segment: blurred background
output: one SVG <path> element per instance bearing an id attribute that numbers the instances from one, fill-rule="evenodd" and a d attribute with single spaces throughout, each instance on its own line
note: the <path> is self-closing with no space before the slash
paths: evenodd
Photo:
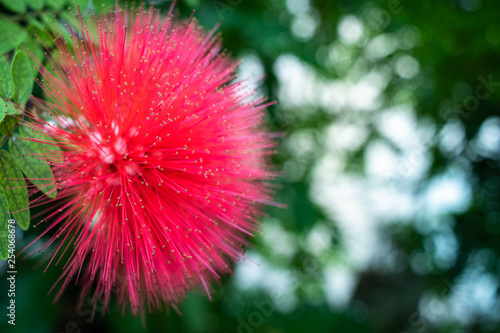
<path id="1" fill-rule="evenodd" d="M 182 317 L 174 312 L 149 314 L 143 321 L 128 314 L 123 317 L 114 303 L 108 314 L 91 319 L 90 301 L 79 312 L 74 308 L 79 288 L 71 284 L 56 304 L 46 293 L 61 272 L 53 267 L 44 274 L 36 259 L 17 260 L 17 319 L 15 328 L 6 325 L 5 316 L 1 321 L 2 332 L 163 332 L 216 333 L 347 332 L 400 333 L 451 332 L 500 332 L 500 172 L 500 3 L 486 0 L 372 0 L 178 0 L 177 9 L 184 18 L 192 13 L 208 29 L 219 23 L 224 45 L 234 56 L 242 59 L 239 76 L 278 104 L 269 108 L 268 122 L 273 131 L 284 132 L 274 162 L 283 172 L 275 199 L 289 209 L 269 208 L 262 230 L 247 253 L 249 259 L 235 264 L 235 273 L 216 285 L 212 302 L 201 292 L 193 292 L 180 306 Z M 4 4 L 1 16 L 18 15 L 20 24 L 29 25 L 28 16 L 50 15 L 63 23 L 65 7 L 48 3 L 41 12 L 15 14 Z M 7 307 L 5 266 L 0 264 L 0 308 Z M 18 231 L 18 251 L 38 234 L 32 227 L 26 232 Z M 87 9 L 115 2 L 85 1 Z M 157 7 L 167 12 L 170 1 L 155 1 Z"/>

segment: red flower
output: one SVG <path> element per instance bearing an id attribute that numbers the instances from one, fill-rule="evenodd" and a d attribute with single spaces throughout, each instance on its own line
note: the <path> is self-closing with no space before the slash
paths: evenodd
<path id="1" fill-rule="evenodd" d="M 164 302 L 175 307 L 191 287 L 203 287 L 208 293 L 210 283 L 231 271 L 230 264 L 242 256 L 247 236 L 258 230 L 258 218 L 262 215 L 261 204 L 270 203 L 268 156 L 274 150 L 270 135 L 262 125 L 266 105 L 240 83 L 233 83 L 237 63 L 222 51 L 219 39 L 201 29 L 194 20 L 181 22 L 171 17 L 162 17 L 153 10 L 139 9 L 136 15 L 130 10 L 121 10 L 88 22 L 80 17 L 81 26 L 69 31 L 73 43 L 66 43 L 62 38 L 57 40 L 57 52 L 51 57 L 55 75 L 42 68 L 41 86 L 51 101 L 42 106 L 55 122 L 46 122 L 34 115 L 28 126 L 51 137 L 46 143 L 62 148 L 62 154 L 55 151 L 49 161 L 53 166 L 60 192 L 56 202 L 61 206 L 40 223 L 49 225 L 41 236 L 48 234 L 50 238 L 40 250 L 53 249 L 49 264 L 60 261 L 64 254 L 71 255 L 63 268 L 59 296 L 70 281 L 75 280 L 83 285 L 80 304 L 91 291 L 94 305 L 101 300 L 107 309 L 112 291 L 124 308 L 129 303 L 134 314 L 149 308 L 160 308 Z"/>

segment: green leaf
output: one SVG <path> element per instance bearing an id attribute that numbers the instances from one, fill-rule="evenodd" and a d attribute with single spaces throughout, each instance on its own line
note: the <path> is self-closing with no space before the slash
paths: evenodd
<path id="1" fill-rule="evenodd" d="M 20 134 L 9 141 L 9 149 L 17 164 L 28 178 L 35 185 L 51 199 L 55 199 L 57 195 L 57 191 L 54 183 L 54 176 L 51 168 L 43 156 L 47 153 L 47 149 L 51 149 L 51 146 L 31 140 L 29 130 L 22 126 L 19 129 Z M 48 186 L 47 184 L 52 184 Z"/>
<path id="2" fill-rule="evenodd" d="M 53 40 L 46 29 L 44 24 L 37 20 L 33 18 L 28 18 L 28 21 L 27 32 L 32 36 L 43 43 L 46 47 L 49 47 L 53 45 Z"/>
<path id="3" fill-rule="evenodd" d="M 23 135 L 27 137 L 35 139 L 41 141 L 48 141 L 46 142 L 53 141 L 51 137 L 45 134 L 38 131 L 32 130 L 28 128 L 24 127 L 23 126 L 20 130 Z M 49 154 L 54 154 L 58 155 L 63 153 L 60 147 L 56 145 L 46 144 L 41 143 L 39 144 L 44 145 L 44 148 L 50 150 Z"/>
<path id="4" fill-rule="evenodd" d="M 9 254 L 8 249 L 8 243 L 9 245 L 8 238 L 9 232 L 8 223 L 10 216 L 9 210 L 5 193 L 2 187 L 0 187 L 0 260 L 6 260 Z"/>
<path id="5" fill-rule="evenodd" d="M 8 249 L 8 243 L 9 245 L 8 238 L 9 232 L 8 223 L 10 216 L 9 210 L 5 193 L 2 187 L 0 187 L 0 260 L 6 260 L 9 254 Z"/>
<path id="6" fill-rule="evenodd" d="M 0 57 L 0 95 L 6 98 L 7 98 L 11 99 L 14 93 L 14 84 L 10 67 L 4 57 Z"/>
<path id="7" fill-rule="evenodd" d="M 30 222 L 30 212 L 28 206 L 28 193 L 25 181 L 22 172 L 17 166 L 13 158 L 10 153 L 4 150 L 0 150 L 0 185 L 4 188 L 8 205 L 13 215 L 21 229 L 26 230 L 29 228 Z"/>
<path id="8" fill-rule="evenodd" d="M 0 20 L 0 54 L 2 54 L 10 51 L 17 47 L 20 43 L 27 39 L 28 36 L 24 29 L 17 24 L 10 21 L 4 20 Z"/>
<path id="9" fill-rule="evenodd" d="M 184 1 L 188 6 L 192 8 L 197 7 L 201 6 L 200 5 L 200 0 L 184 0 Z"/>
<path id="10" fill-rule="evenodd" d="M 25 136 L 38 140 L 38 141 L 49 142 L 48 144 L 39 143 L 45 152 L 47 159 L 56 163 L 60 163 L 64 158 L 62 150 L 59 146 L 51 144 L 49 143 L 55 140 L 46 134 L 23 127 L 22 126 L 21 131 Z"/>
<path id="11" fill-rule="evenodd" d="M 2 122 L 5 117 L 7 113 L 7 107 L 6 107 L 4 102 L 0 98 L 0 123 Z"/>
<path id="12" fill-rule="evenodd" d="M 33 88 L 33 75 L 31 69 L 31 65 L 30 60 L 27 54 L 23 51 L 18 51 L 16 54 L 12 63 L 12 74 L 15 86 L 14 100 L 20 105 L 26 103 L 30 96 Z"/>
<path id="13" fill-rule="evenodd" d="M 9 101 L 3 100 L 5 99 L 0 98 L 0 123 L 1 123 L 5 116 L 8 115 L 17 115 L 21 114 L 21 110 L 15 105 Z M 0 133 L 4 134 L 3 133 L 2 129 L 0 129 Z M 3 135 L 8 135 L 9 131 L 8 133 Z"/>
<path id="14" fill-rule="evenodd" d="M 89 8 L 87 8 L 89 4 L 89 0 L 73 0 L 75 1 L 70 1 L 69 4 L 70 5 L 74 8 L 75 8 L 79 7 L 82 12 L 85 12 L 83 11 Z"/>
<path id="15" fill-rule="evenodd" d="M 64 5 L 66 1 L 64 0 L 46 0 L 46 5 L 52 9 L 58 11 L 56 10 L 60 10 Z"/>
<path id="16" fill-rule="evenodd" d="M 20 44 L 19 49 L 26 50 L 30 53 L 29 57 L 33 75 L 34 75 L 35 78 L 38 74 L 38 71 L 36 69 L 32 69 L 36 66 L 39 66 L 45 59 L 44 49 L 42 49 L 42 45 L 38 39 L 34 38 L 35 39 L 29 39 Z M 31 55 L 31 54 L 35 56 L 31 56 Z"/>
<path id="17" fill-rule="evenodd" d="M 13 12 L 22 14 L 22 13 L 26 12 L 26 0 L 0 0 L 0 3 L 5 7 Z"/>
<path id="18" fill-rule="evenodd" d="M 0 99 L 0 102 L 5 109 L 7 113 L 8 114 L 13 115 L 17 115 L 21 114 L 22 110 L 18 107 L 9 101 L 5 101 Z"/>
<path id="19" fill-rule="evenodd" d="M 4 120 L 0 123 L 0 133 L 5 136 L 10 135 L 17 124 L 18 120 L 17 118 L 10 116 L 6 116 Z"/>
<path id="20" fill-rule="evenodd" d="M 115 4 L 115 0 L 94 0 L 92 1 L 93 5 L 93 8 L 97 14 L 101 14 L 105 11 L 106 12 L 108 12 L 109 8 Z M 103 6 L 104 4 L 104 8 Z"/>
<path id="21" fill-rule="evenodd" d="M 42 0 L 29 0 L 28 3 L 29 7 L 35 10 L 41 10 L 44 6 L 44 1 Z"/>

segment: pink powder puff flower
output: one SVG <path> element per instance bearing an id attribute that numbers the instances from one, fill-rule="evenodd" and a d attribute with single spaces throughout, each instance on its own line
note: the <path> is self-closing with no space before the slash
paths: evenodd
<path id="1" fill-rule="evenodd" d="M 180 21 L 170 14 L 165 18 L 154 10 L 119 9 L 102 17 L 87 20 L 78 15 L 79 26 L 68 30 L 72 43 L 58 37 L 51 59 L 52 74 L 42 66 L 40 85 L 50 101 L 40 103 L 53 122 L 43 120 L 35 114 L 25 113 L 31 120 L 23 124 L 51 138 L 37 141 L 59 147 L 63 152 L 48 148 L 47 161 L 52 165 L 59 194 L 46 218 L 38 224 L 47 225 L 41 236 L 50 237 L 38 251 L 50 251 L 48 267 L 67 259 L 61 277 L 53 287 L 60 286 L 56 300 L 72 280 L 82 286 L 80 304 L 91 294 L 95 310 L 98 300 L 107 308 L 113 292 L 124 311 L 128 303 L 134 315 L 169 304 L 175 309 L 190 288 L 200 288 L 209 293 L 210 283 L 231 272 L 231 263 L 242 257 L 247 238 L 257 231 L 263 204 L 272 204 L 268 180 L 275 175 L 269 168 L 268 160 L 274 149 L 271 135 L 263 125 L 266 104 L 242 84 L 234 82 L 237 63 L 221 50 L 220 40 L 198 26 L 194 20 Z M 36 198 L 30 205 L 42 204 Z"/>

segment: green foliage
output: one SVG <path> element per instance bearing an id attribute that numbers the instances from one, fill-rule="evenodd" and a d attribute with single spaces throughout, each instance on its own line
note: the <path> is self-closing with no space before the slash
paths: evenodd
<path id="1" fill-rule="evenodd" d="M 28 2 L 28 6 L 34 10 L 41 10 L 44 6 L 44 0 L 29 0 Z"/>
<path id="2" fill-rule="evenodd" d="M 64 0 L 45 0 L 47 6 L 52 9 L 55 10 L 60 10 L 64 5 L 66 1 Z"/>
<path id="3" fill-rule="evenodd" d="M 0 57 L 0 95 L 5 98 L 12 98 L 14 93 L 14 82 L 12 76 L 10 67 L 6 60 L 2 57 Z"/>
<path id="4" fill-rule="evenodd" d="M 190 7 L 191 7 L 195 8 L 200 6 L 200 0 L 184 0 L 185 3 Z"/>
<path id="5" fill-rule="evenodd" d="M 30 60 L 27 54 L 23 51 L 18 51 L 14 57 L 12 64 L 12 76 L 14 81 L 15 87 L 14 100 L 20 105 L 25 104 L 29 98 L 33 89 L 33 73 L 32 73 Z"/>
<path id="6" fill-rule="evenodd" d="M 20 133 L 25 137 L 30 138 L 31 141 L 39 147 L 38 149 L 45 152 L 47 158 L 51 160 L 62 160 L 62 151 L 60 147 L 56 145 L 49 145 L 45 148 L 45 142 L 50 142 L 52 139 L 45 134 L 37 131 L 28 129 L 27 127 L 22 127 L 24 128 L 20 128 Z"/>
<path id="7" fill-rule="evenodd" d="M 33 138 L 29 136 L 29 132 L 23 125 L 19 130 L 20 134 L 9 140 L 9 150 L 18 165 L 29 179 L 35 185 L 50 198 L 54 199 L 57 195 L 57 191 L 54 184 L 47 186 L 48 183 L 54 182 L 54 176 L 50 166 L 43 157 L 44 157 L 43 144 L 35 141 L 31 141 Z"/>
<path id="8" fill-rule="evenodd" d="M 0 150 L 0 186 L 2 186 L 6 195 L 8 206 L 10 209 L 19 226 L 24 230 L 28 230 L 30 223 L 30 212 L 28 208 L 28 193 L 22 172 L 18 167 L 10 153 L 4 150 Z"/>
<path id="9" fill-rule="evenodd" d="M 22 110 L 17 106 L 12 103 L 13 102 L 7 101 L 6 101 L 4 106 L 6 109 L 8 114 L 13 115 L 17 115 L 21 114 Z"/>
<path id="10" fill-rule="evenodd" d="M 4 191 L 2 187 L 0 187 L 0 260 L 6 260 L 8 256 L 8 233 L 9 235 L 8 228 L 8 222 L 10 218 L 10 215 Z"/>
<path id="11" fill-rule="evenodd" d="M 107 12 L 111 6 L 112 6 L 116 3 L 115 2 L 114 0 L 94 0 L 92 1 L 93 7 L 94 9 L 97 14 L 101 14 L 105 11 Z"/>
<path id="12" fill-rule="evenodd" d="M 7 116 L 0 124 L 0 133 L 5 136 L 9 136 L 10 135 L 17 124 L 18 123 L 18 119 L 14 117 L 10 116 Z"/>
<path id="13" fill-rule="evenodd" d="M 6 103 L 4 103 L 0 98 L 0 123 L 2 122 L 5 117 L 7 113 L 7 108 Z"/>
<path id="14" fill-rule="evenodd" d="M 33 68 L 40 65 L 38 64 L 43 63 L 45 59 L 45 51 L 40 44 L 40 42 L 35 39 L 29 39 L 20 44 L 19 49 L 26 50 L 29 56 L 31 67 L 32 72 L 36 76 L 39 72 Z M 35 56 L 33 58 L 31 54 Z M 33 86 L 36 87 L 35 83 Z"/>
<path id="15" fill-rule="evenodd" d="M 28 20 L 27 32 L 32 36 L 38 38 L 38 40 L 42 42 L 44 45 L 48 47 L 53 45 L 53 40 L 45 29 L 45 25 L 38 20 L 34 18 L 30 17 Z"/>
<path id="16" fill-rule="evenodd" d="M 7 115 L 13 115 L 20 114 L 20 110 L 13 104 L 9 101 L 6 101 L 0 98 L 0 133 L 3 131 L 2 128 L 3 127 L 1 123 L 3 119 L 5 119 L 6 114 Z"/>
<path id="17" fill-rule="evenodd" d="M 22 14 L 22 13 L 26 12 L 27 6 L 26 0 L 13 0 L 15 1 L 9 0 L 0 0 L 0 3 L 7 8 L 12 11 L 16 13 Z"/>
<path id="18" fill-rule="evenodd" d="M 74 5 L 74 7 L 79 7 L 81 11 L 82 10 L 86 9 L 90 2 L 90 0 L 77 0 L 73 1 L 69 1 L 69 5 Z"/>
<path id="19" fill-rule="evenodd" d="M 25 176 L 45 194 L 50 198 L 56 198 L 57 192 L 54 185 L 46 186 L 55 179 L 50 166 L 44 158 L 48 153 L 54 156 L 60 149 L 52 147 L 50 152 L 43 148 L 44 144 L 33 140 L 43 141 L 49 139 L 42 134 L 35 132 L 31 133 L 27 128 L 17 126 L 19 121 L 24 115 L 18 105 L 23 108 L 31 105 L 28 103 L 34 87 L 34 75 L 33 66 L 37 64 L 36 59 L 27 53 L 32 53 L 41 63 L 46 61 L 42 45 L 49 47 L 53 45 L 53 41 L 45 29 L 46 24 L 53 24 L 54 31 L 64 34 L 64 26 L 58 21 L 61 11 L 66 9 L 67 5 L 79 4 L 83 10 L 89 4 L 88 0 L 77 1 L 63 0 L 35 0 L 31 1 L 23 0 L 0 0 L 0 4 L 9 11 L 12 19 L 5 15 L 0 18 L 0 52 L 3 56 L 0 60 L 0 128 L 0 185 L 0 208 L 8 207 L 19 225 L 23 230 L 27 230 L 30 224 L 30 212 L 28 208 L 28 193 Z M 0 252 L 5 248 L 0 243 Z M 4 258 L 2 251 L 0 255 Z"/>
<path id="20" fill-rule="evenodd" d="M 14 49 L 29 36 L 24 29 L 16 23 L 12 22 L 2 19 L 0 19 L 0 32 L 1 30 L 0 39 L 0 54 L 8 52 Z"/>

